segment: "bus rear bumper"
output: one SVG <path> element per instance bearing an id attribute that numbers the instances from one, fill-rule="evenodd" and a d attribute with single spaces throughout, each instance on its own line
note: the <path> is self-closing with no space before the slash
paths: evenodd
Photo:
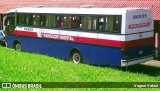
<path id="1" fill-rule="evenodd" d="M 154 58 L 154 56 L 152 55 L 148 56 L 142 58 L 138 58 L 130 60 L 121 60 L 121 65 L 122 67 L 127 66 L 128 66 L 141 63 L 155 59 Z"/>

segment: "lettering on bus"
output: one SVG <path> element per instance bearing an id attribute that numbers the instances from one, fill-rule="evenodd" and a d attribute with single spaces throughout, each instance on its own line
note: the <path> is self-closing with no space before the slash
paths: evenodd
<path id="1" fill-rule="evenodd" d="M 129 29 L 140 28 L 144 27 L 148 27 L 149 26 L 149 22 L 145 22 L 147 23 L 134 24 L 131 24 L 129 25 Z"/>
<path id="2" fill-rule="evenodd" d="M 140 15 L 135 15 L 134 14 L 133 19 L 146 18 L 147 16 L 147 14 L 138 14 Z"/>
<path id="3" fill-rule="evenodd" d="M 74 41 L 74 38 L 72 36 L 64 35 L 55 34 L 45 33 L 41 33 L 43 39 L 44 38 L 48 38 L 61 40 L 72 41 Z"/>
<path id="4" fill-rule="evenodd" d="M 24 26 L 24 30 L 31 31 L 33 31 L 33 28 L 25 27 Z"/>

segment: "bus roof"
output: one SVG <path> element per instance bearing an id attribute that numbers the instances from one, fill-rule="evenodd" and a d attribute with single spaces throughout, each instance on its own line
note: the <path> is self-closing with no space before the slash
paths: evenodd
<path id="1" fill-rule="evenodd" d="M 26 8 L 21 8 L 13 9 L 7 12 L 8 13 L 12 12 L 27 13 L 49 13 L 64 14 L 97 14 L 95 15 L 99 14 L 104 15 L 102 14 L 106 15 L 104 14 L 111 15 L 121 15 L 126 12 L 128 11 L 141 10 L 149 10 L 149 8 L 145 8 L 141 9 L 137 8 L 51 8 L 47 7 L 49 8 L 44 7 L 40 8 L 32 7 L 24 7 Z"/>

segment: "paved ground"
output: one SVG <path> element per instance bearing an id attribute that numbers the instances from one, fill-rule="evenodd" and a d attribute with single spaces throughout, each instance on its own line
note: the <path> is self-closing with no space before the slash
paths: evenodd
<path id="1" fill-rule="evenodd" d="M 156 77 L 156 79 L 160 81 L 160 61 L 154 60 L 150 60 L 152 61 L 148 61 L 144 63 L 139 64 L 126 67 L 116 68 L 119 70 L 130 72 L 135 73 L 140 73 L 151 76 Z"/>
<path id="2" fill-rule="evenodd" d="M 160 68 L 160 61 L 154 60 L 150 60 L 152 61 L 148 61 L 144 63 L 142 63 L 142 65 L 151 66 Z"/>

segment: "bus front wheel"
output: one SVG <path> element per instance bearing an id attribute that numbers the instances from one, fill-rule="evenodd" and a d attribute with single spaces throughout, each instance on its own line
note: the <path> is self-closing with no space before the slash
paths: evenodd
<path id="1" fill-rule="evenodd" d="M 17 51 L 22 51 L 22 47 L 20 43 L 18 42 L 14 44 L 14 49 Z"/>
<path id="2" fill-rule="evenodd" d="M 79 64 L 77 63 L 82 63 L 83 58 L 82 57 L 81 53 L 78 51 L 73 51 L 71 54 L 71 59 L 74 63 Z"/>

